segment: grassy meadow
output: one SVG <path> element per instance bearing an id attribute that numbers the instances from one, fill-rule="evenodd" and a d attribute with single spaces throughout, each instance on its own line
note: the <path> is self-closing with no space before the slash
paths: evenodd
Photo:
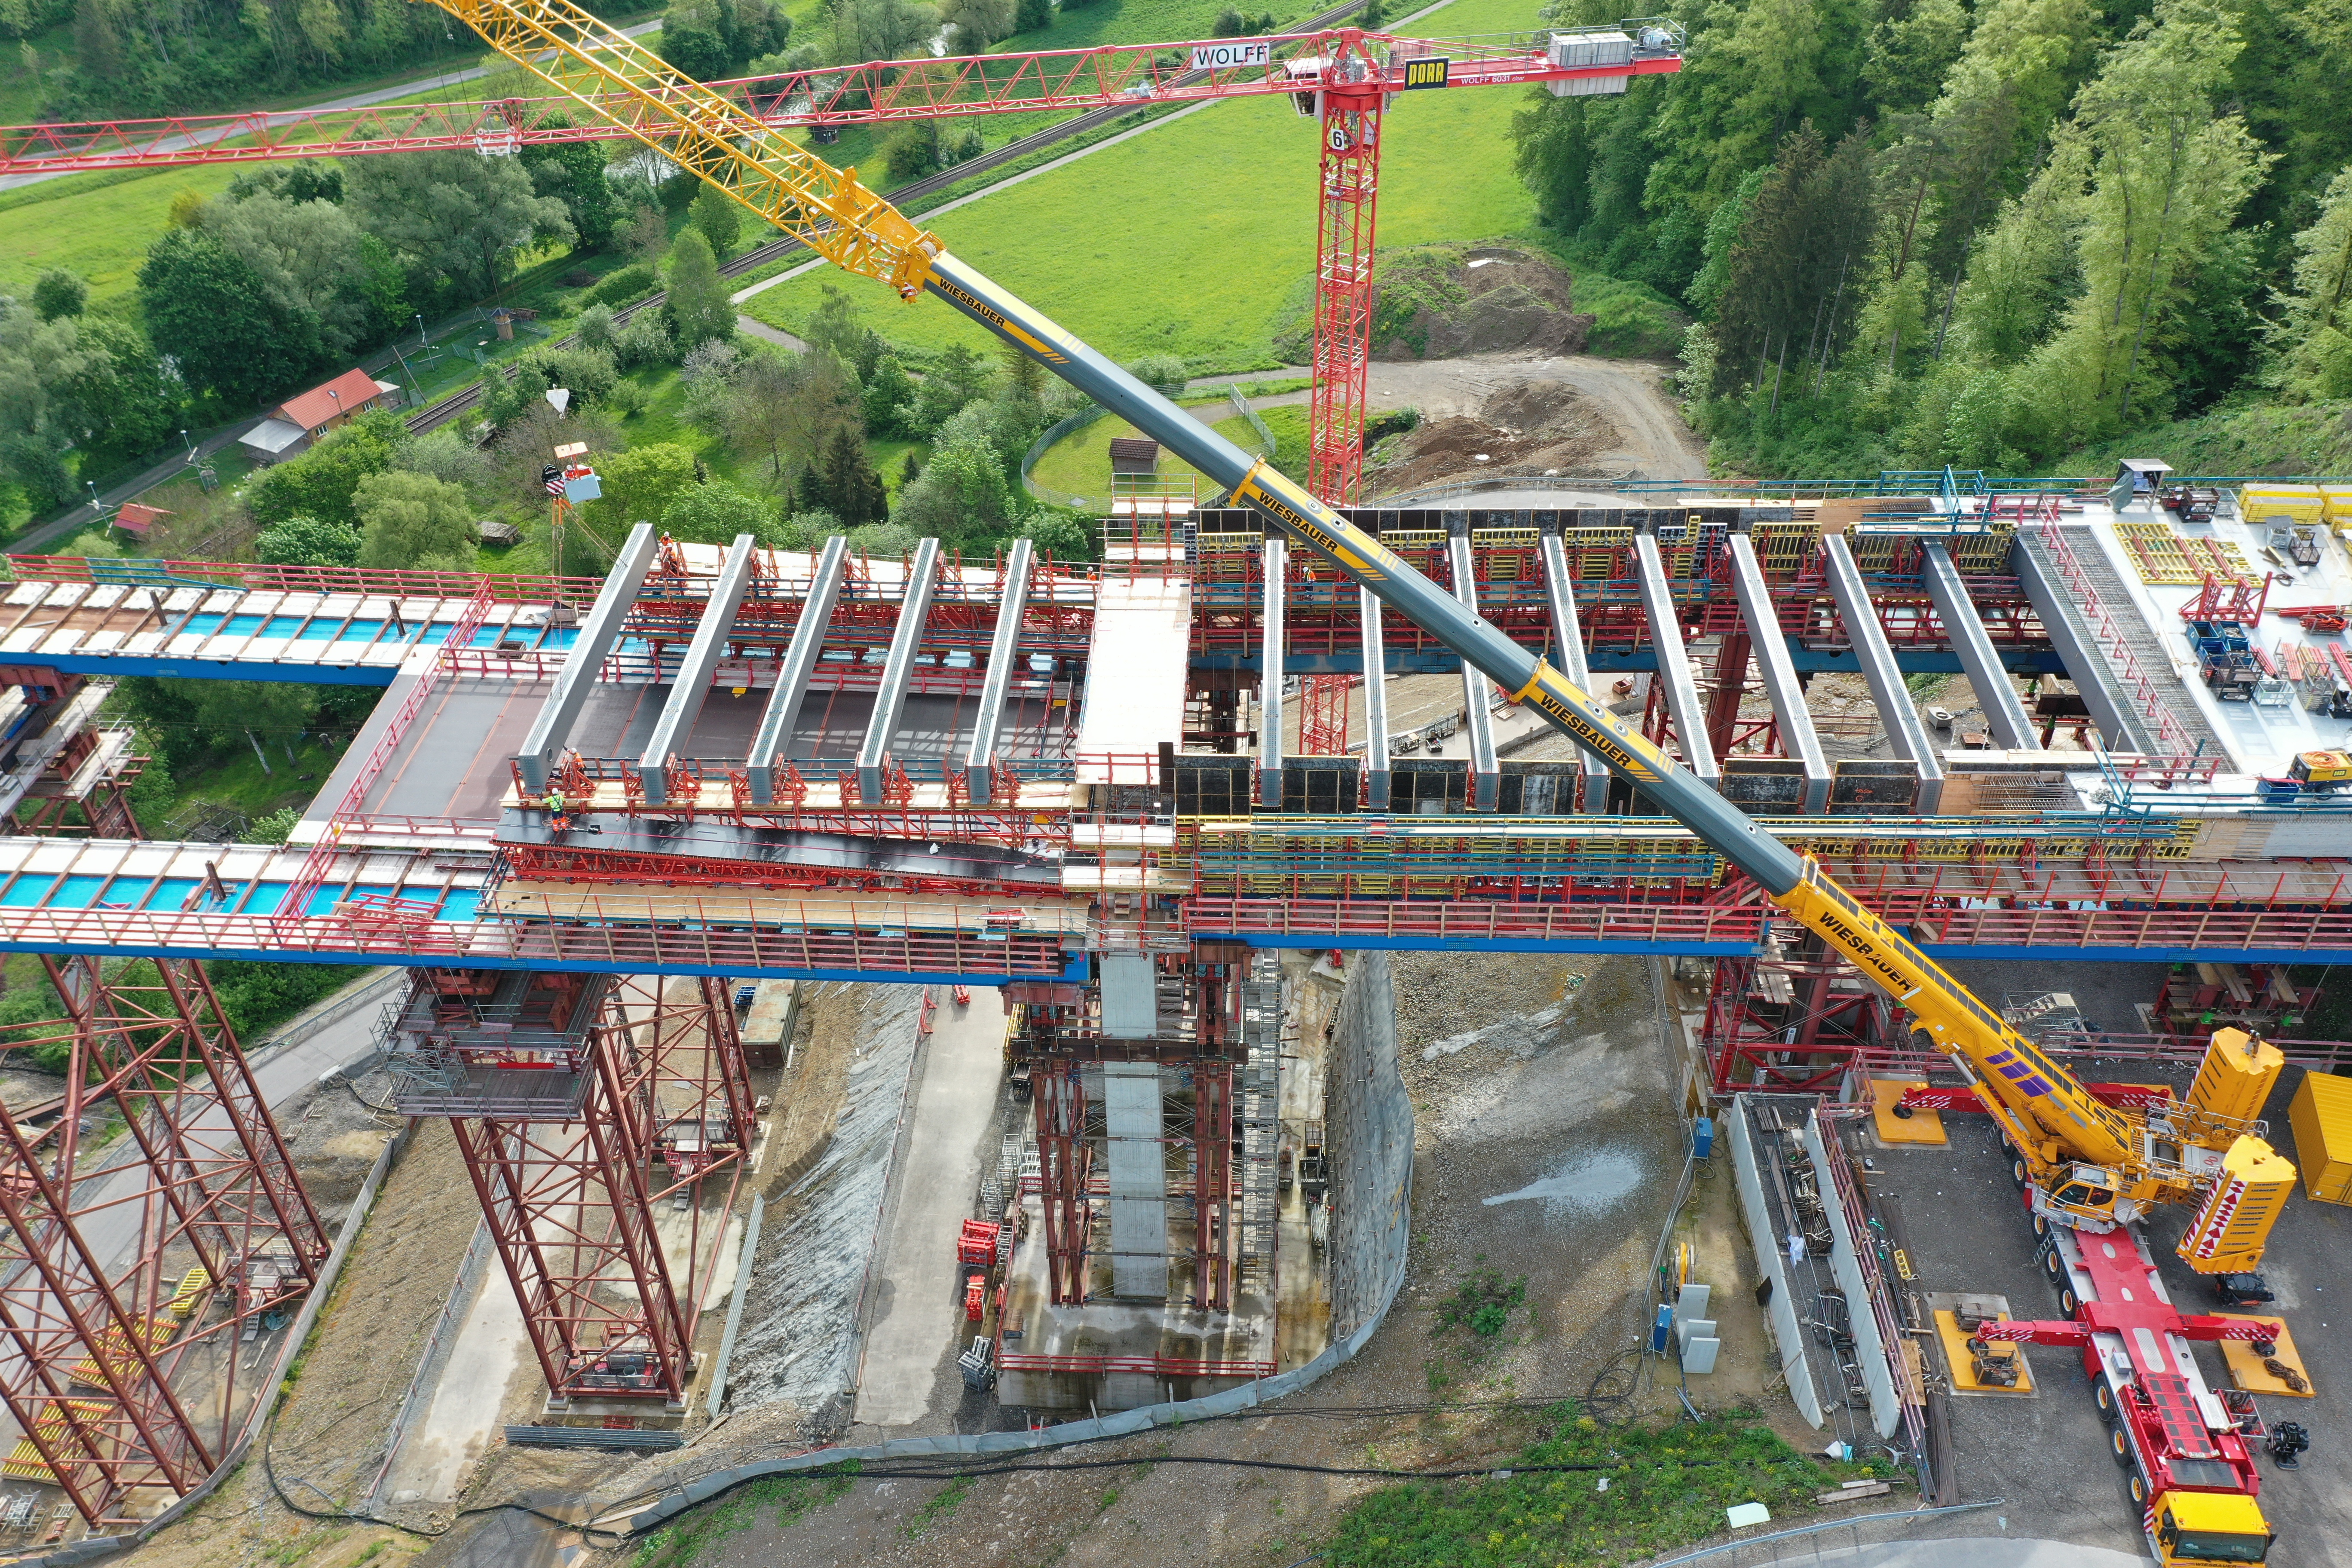
<path id="1" fill-rule="evenodd" d="M 957 255 L 1052 314 L 1079 337 L 1123 362 L 1153 353 L 1173 353 L 1197 371 L 1275 366 L 1270 326 L 1286 295 L 1312 269 L 1318 141 L 1286 99 L 1218 103 L 929 223 Z M 1382 245 L 1489 238 L 1532 226 L 1531 199 L 1512 172 L 1508 125 L 1522 96 L 1509 89 L 1464 89 L 1405 95 L 1386 120 L 1380 220 Z M 824 271 L 796 279 L 754 297 L 747 313 L 787 331 L 797 330 L 831 284 L 847 290 L 870 325 L 920 356 L 956 342 L 990 353 L 990 337 L 932 298 L 904 306 L 881 284 Z M 1525 0 L 1458 0 L 1421 25 L 1453 35 L 1525 26 L 1531 16 Z"/>

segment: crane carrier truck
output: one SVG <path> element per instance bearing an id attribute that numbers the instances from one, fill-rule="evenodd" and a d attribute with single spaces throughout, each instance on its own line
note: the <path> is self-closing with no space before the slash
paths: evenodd
<path id="1" fill-rule="evenodd" d="M 2293 1173 L 2260 1139 L 2241 1099 L 2213 1098 L 2214 1085 L 2244 1086 L 2244 1073 L 2201 1074 L 2184 1104 L 2158 1111 L 2105 1104 L 1803 856 L 1780 842 L 1546 661 L 1519 646 L 1307 489 L 1244 452 L 953 254 L 877 195 L 567 0 L 433 0 L 528 72 L 634 135 L 840 268 L 888 283 L 906 300 L 931 294 L 1166 446 L 1244 505 L 1443 643 L 1716 849 L 1915 1016 L 1916 1033 L 1955 1064 L 2006 1138 L 2034 1221 L 2056 1244 L 2104 1397 L 2123 1408 L 2150 1542 L 2163 1564 L 2261 1562 L 2271 1538 L 2254 1498 L 2255 1473 L 2223 1412 L 2197 1378 L 2182 1335 L 2221 1336 L 2199 1319 L 2160 1332 L 2150 1315 L 2161 1297 L 2136 1223 L 2156 1202 L 2195 1201 L 2201 1206 L 2181 1249 L 2192 1268 L 2210 1272 L 2252 1268 Z M 1336 96 L 1337 135 L 1378 136 L 1381 107 L 1413 82 L 1406 60 L 1387 58 L 1375 34 L 1307 61 L 1268 63 L 1300 91 Z M 1573 49 L 1546 51 L 1564 77 L 1606 75 L 1610 68 L 1572 68 Z"/>

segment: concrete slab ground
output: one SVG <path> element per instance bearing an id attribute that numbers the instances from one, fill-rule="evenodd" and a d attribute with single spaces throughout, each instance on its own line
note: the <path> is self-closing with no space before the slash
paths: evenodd
<path id="1" fill-rule="evenodd" d="M 996 1152 L 990 1134 L 1003 1074 L 1003 1044 L 1009 1023 L 993 991 L 975 991 L 971 1003 L 960 1006 L 944 997 L 920 1063 L 884 1226 L 886 1239 L 868 1315 L 854 1420 L 885 1428 L 906 1427 L 960 1403 L 961 1380 L 942 1387 L 942 1361 L 950 1362 L 962 1339 L 961 1275 L 954 1253 L 961 1222 L 971 1216 L 984 1158 Z"/>
<path id="2" fill-rule="evenodd" d="M 466 1472 L 498 1433 L 502 1401 L 511 1376 L 526 1352 L 527 1340 L 518 1301 L 502 1268 L 484 1268 L 474 1300 L 461 1325 L 425 1415 L 404 1440 L 381 1494 L 397 1501 L 436 1503 L 455 1500 Z"/>

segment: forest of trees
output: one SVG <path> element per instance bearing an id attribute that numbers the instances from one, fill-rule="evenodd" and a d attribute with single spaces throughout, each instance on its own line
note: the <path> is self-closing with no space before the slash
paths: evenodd
<path id="1" fill-rule="evenodd" d="M 46 118 L 87 119 L 248 106 L 268 95 L 436 65 L 479 53 L 480 44 L 440 9 L 414 0 L 175 0 L 146 5 L 133 0 L 0 0 L 0 40 L 14 41 L 25 67 L 37 77 Z M 667 16 L 662 43 L 673 62 L 705 79 L 736 75 L 752 58 L 785 47 L 792 24 L 775 0 L 682 0 Z M 35 40 L 68 23 L 71 47 L 43 49 Z M 613 8 L 615 15 L 646 10 L 641 4 Z"/>
<path id="2" fill-rule="evenodd" d="M 1937 466 L 2029 473 L 2088 443 L 2231 401 L 2296 402 L 2352 396 L 2345 294 L 2352 275 L 2351 10 L 2338 0 L 1713 0 L 1681 16 L 1691 31 L 1686 67 L 1677 76 L 1638 79 L 1624 98 L 1538 99 L 1515 122 L 1517 163 L 1547 226 L 1564 232 L 1589 265 L 1654 286 L 1693 312 L 1680 384 L 1719 462 L 1769 473 L 1823 474 Z M 1587 0 L 1561 0 L 1557 22 L 1612 21 Z"/>

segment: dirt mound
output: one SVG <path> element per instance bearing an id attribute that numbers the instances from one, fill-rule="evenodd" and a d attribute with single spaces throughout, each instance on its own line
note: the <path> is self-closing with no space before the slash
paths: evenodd
<path id="1" fill-rule="evenodd" d="M 1570 275 L 1548 260 L 1517 250 L 1488 248 L 1463 251 L 1433 247 L 1386 262 L 1375 300 L 1372 358 L 1382 360 L 1433 359 L 1489 351 L 1525 350 L 1546 353 L 1581 353 L 1596 318 L 1573 311 Z"/>
<path id="2" fill-rule="evenodd" d="M 1535 475 L 1571 472 L 1622 443 L 1622 433 L 1599 407 L 1568 384 L 1557 381 L 1519 379 L 1504 384 L 1487 397 L 1476 416 L 1453 416 L 1428 423 L 1380 451 L 1367 479 L 1383 491 L 1410 489 L 1458 476 L 1516 473 Z"/>

